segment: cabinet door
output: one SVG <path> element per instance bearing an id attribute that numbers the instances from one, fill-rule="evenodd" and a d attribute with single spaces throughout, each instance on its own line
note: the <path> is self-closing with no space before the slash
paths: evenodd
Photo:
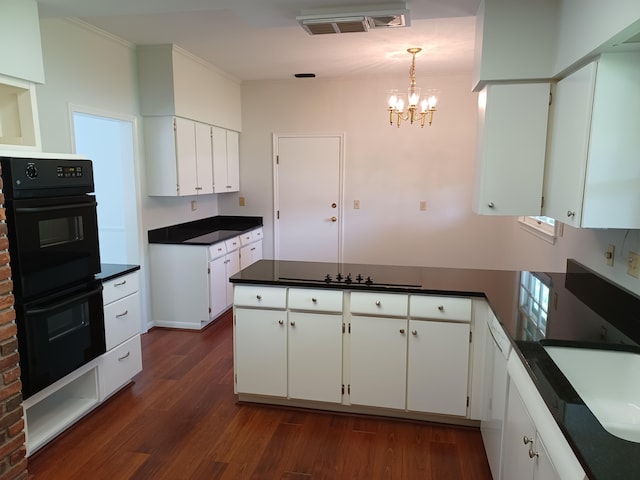
<path id="1" fill-rule="evenodd" d="M 561 480 L 561 477 L 554 467 L 547 452 L 547 450 L 539 434 L 536 434 L 534 449 L 537 455 L 534 462 L 534 469 L 533 480 Z"/>
<path id="2" fill-rule="evenodd" d="M 209 194 L 213 193 L 213 168 L 212 135 L 211 126 L 197 122 L 196 121 L 194 125 L 195 129 L 196 159 L 197 185 L 196 189 L 198 194 Z"/>
<path id="3" fill-rule="evenodd" d="M 289 350 L 288 369 L 289 398 L 327 402 L 340 403 L 342 399 L 342 314 L 326 314 L 295 312 L 289 312 L 288 341 Z"/>
<path id="4" fill-rule="evenodd" d="M 227 132 L 225 129 L 217 127 L 213 127 L 213 169 L 214 191 L 216 193 L 225 193 L 227 190 Z"/>
<path id="5" fill-rule="evenodd" d="M 470 326 L 466 323 L 457 323 L 410 320 L 409 325 L 407 396 L 407 410 L 449 415 L 466 416 L 467 408 L 469 357 L 469 338 Z"/>
<path id="6" fill-rule="evenodd" d="M 229 130 L 226 132 L 227 136 L 227 179 L 226 192 L 234 192 L 239 191 L 239 132 Z"/>
<path id="7" fill-rule="evenodd" d="M 227 298 L 227 290 L 228 278 L 226 274 L 226 257 L 222 256 L 209 262 L 209 292 L 210 318 L 214 318 L 225 311 L 228 307 Z"/>
<path id="8" fill-rule="evenodd" d="M 196 153 L 195 130 L 195 122 L 178 117 L 175 117 L 175 140 L 176 164 L 178 191 L 178 196 L 196 195 L 198 193 L 197 186 Z"/>
<path id="9" fill-rule="evenodd" d="M 525 443 L 525 439 L 532 442 L 534 441 L 536 433 L 536 428 L 528 413 L 520 395 L 514 383 L 511 382 L 509 388 L 503 445 L 504 450 L 502 455 L 503 463 L 503 477 L 505 480 L 510 479 L 516 479 L 529 480 L 533 479 L 534 460 L 529 457 L 529 448 L 536 448 L 530 443 Z"/>
<path id="10" fill-rule="evenodd" d="M 580 226 L 588 148 L 596 70 L 597 65 L 594 61 L 558 82 L 553 100 L 552 109 L 548 159 L 545 173 L 543 214 L 575 227 Z"/>
<path id="11" fill-rule="evenodd" d="M 287 341 L 286 310 L 268 310 L 235 308 L 235 360 L 236 388 L 238 393 L 242 393 L 283 397 L 287 397 Z"/>
<path id="12" fill-rule="evenodd" d="M 487 85 L 479 96 L 479 117 L 477 137 L 477 150 L 473 210 L 479 214 L 490 215 L 540 215 L 542 195 L 548 116 L 550 87 L 549 83 L 509 84 Z"/>
<path id="13" fill-rule="evenodd" d="M 405 409 L 406 403 L 406 388 L 407 320 L 396 318 L 353 316 L 351 320 L 350 349 L 350 400 L 352 404 L 366 405 L 398 409 Z"/>

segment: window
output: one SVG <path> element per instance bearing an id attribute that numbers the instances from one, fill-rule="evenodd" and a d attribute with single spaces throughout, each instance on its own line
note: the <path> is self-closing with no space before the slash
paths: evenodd
<path id="1" fill-rule="evenodd" d="M 562 235 L 562 224 L 549 217 L 543 216 L 522 216 L 517 218 L 523 228 L 527 231 L 550 243 L 554 244 L 557 237 Z"/>
<path id="2" fill-rule="evenodd" d="M 524 271 L 521 273 L 520 284 L 518 318 L 519 327 L 524 335 L 523 338 L 528 341 L 538 341 L 546 336 L 550 289 L 549 286 L 550 281 L 539 274 Z"/>

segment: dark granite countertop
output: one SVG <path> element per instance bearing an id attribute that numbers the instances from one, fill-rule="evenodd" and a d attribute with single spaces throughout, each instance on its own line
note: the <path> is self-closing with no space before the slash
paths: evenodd
<path id="1" fill-rule="evenodd" d="M 95 276 L 95 278 L 104 282 L 120 277 L 132 272 L 140 269 L 140 265 L 118 264 L 106 264 L 102 263 L 101 266 L 101 272 Z"/>
<path id="2" fill-rule="evenodd" d="M 208 245 L 223 241 L 259 227 L 263 225 L 262 217 L 234 216 L 216 216 L 203 219 L 155 229 L 148 231 L 148 243 L 163 244 Z"/>
<path id="3" fill-rule="evenodd" d="M 515 353 L 520 356 L 530 376 L 588 476 L 592 480 L 640 478 L 640 444 L 621 439 L 609 433 L 604 429 L 545 351 L 541 343 L 550 341 L 571 342 L 584 342 L 604 348 L 620 344 L 640 346 L 640 298 L 616 285 L 572 260 L 568 260 L 566 273 L 529 272 L 549 286 L 546 326 L 544 333 L 537 331 L 533 339 L 530 329 L 524 328 L 519 311 L 518 293 L 523 272 L 513 271 L 410 267 L 261 260 L 231 277 L 230 281 L 236 284 L 252 284 L 398 292 L 485 297 L 510 337 Z M 371 277 L 372 282 L 367 285 L 366 278 Z M 351 273 L 349 284 L 346 278 Z"/>

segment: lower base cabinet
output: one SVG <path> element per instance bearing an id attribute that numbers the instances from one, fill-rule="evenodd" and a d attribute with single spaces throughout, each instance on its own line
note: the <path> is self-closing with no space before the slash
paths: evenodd
<path id="1" fill-rule="evenodd" d="M 505 427 L 503 462 L 503 479 L 541 480 L 561 480 L 551 461 L 540 436 L 537 432 L 536 427 L 527 410 L 516 386 L 512 383 L 509 389 L 507 413 Z"/>
<path id="2" fill-rule="evenodd" d="M 142 370 L 142 356 L 140 335 L 136 335 L 100 357 L 99 368 L 99 375 L 100 397 L 102 401 L 107 398 L 117 391 L 123 386 L 130 382 L 133 377 Z"/>

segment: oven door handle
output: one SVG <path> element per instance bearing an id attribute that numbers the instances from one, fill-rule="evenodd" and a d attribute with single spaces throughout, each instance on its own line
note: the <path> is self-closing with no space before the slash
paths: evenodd
<path id="1" fill-rule="evenodd" d="M 96 207 L 98 203 L 94 201 L 92 202 L 80 203 L 76 203 L 69 205 L 52 206 L 40 207 L 19 207 L 15 208 L 15 213 L 36 213 L 62 210 L 75 209 L 85 207 Z"/>
<path id="2" fill-rule="evenodd" d="M 44 308 L 29 309 L 25 309 L 25 312 L 27 315 L 32 314 L 36 314 L 36 315 L 48 312 L 70 304 L 89 297 L 98 293 L 103 289 L 102 284 L 96 288 L 88 292 L 83 293 L 64 300 Z"/>

